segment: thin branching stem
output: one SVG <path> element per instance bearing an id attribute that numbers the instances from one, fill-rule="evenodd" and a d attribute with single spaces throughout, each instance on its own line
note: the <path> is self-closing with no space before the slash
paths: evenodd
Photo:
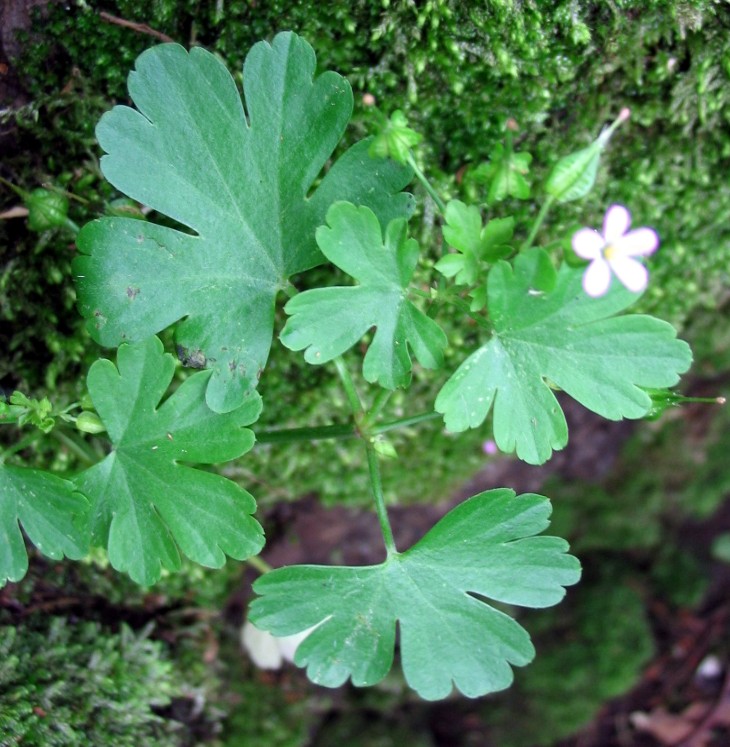
<path id="1" fill-rule="evenodd" d="M 377 425 L 370 430 L 373 435 L 379 435 L 393 430 L 408 427 L 440 418 L 442 415 L 437 412 L 426 412 L 417 415 L 401 418 Z"/>
<path id="2" fill-rule="evenodd" d="M 371 486 L 376 510 L 388 557 L 397 552 L 385 504 L 377 453 L 372 442 L 373 435 L 367 427 L 364 407 L 356 389 L 350 373 L 341 357 L 337 357 L 333 360 L 350 405 L 357 430 L 363 441 L 366 452 Z"/>
<path id="3" fill-rule="evenodd" d="M 249 565 L 263 575 L 273 570 L 272 566 L 270 565 L 259 556 L 252 556 L 246 559 L 246 561 Z"/>
<path id="4" fill-rule="evenodd" d="M 397 550 L 388 516 L 383 492 L 377 452 L 370 442 L 366 442 L 366 448 L 370 478 L 376 509 L 388 557 L 397 554 Z"/>
<path id="5" fill-rule="evenodd" d="M 363 405 L 352 378 L 341 356 L 337 356 L 333 361 L 342 384 L 352 412 L 358 425 L 364 413 L 364 409 Z"/>
<path id="6" fill-rule="evenodd" d="M 22 450 L 33 443 L 44 434 L 40 431 L 37 431 L 30 433 L 13 445 L 9 447 L 0 453 L 0 465 L 10 456 Z"/>
<path id="7" fill-rule="evenodd" d="M 370 425 L 374 423 L 377 419 L 393 393 L 391 390 L 384 389 L 380 389 L 366 415 L 367 424 Z"/>
<path id="8" fill-rule="evenodd" d="M 524 252 L 531 247 L 539 229 L 544 221 L 547 214 L 553 203 L 554 199 L 552 195 L 548 195 L 539 212 L 527 238 L 520 248 L 520 252 Z"/>
<path id="9" fill-rule="evenodd" d="M 88 449 L 85 444 L 81 443 L 69 433 L 65 432 L 59 428 L 55 428 L 51 433 L 52 436 L 78 457 L 85 463 L 91 465 L 96 464 L 100 459 Z"/>
<path id="10" fill-rule="evenodd" d="M 445 214 L 446 205 L 430 183 L 425 175 L 418 166 L 411 152 L 409 153 L 407 161 L 408 165 L 413 169 L 415 175 L 422 184 L 435 203 L 442 215 Z"/>
<path id="11" fill-rule="evenodd" d="M 329 440 L 336 440 L 356 437 L 358 433 L 355 427 L 351 424 L 331 424 L 333 425 L 284 429 L 264 430 L 256 431 L 256 442 L 260 444 L 276 444 L 306 441 Z"/>
<path id="12" fill-rule="evenodd" d="M 351 424 L 331 424 L 333 425 L 284 429 L 264 430 L 256 431 L 256 444 L 283 444 L 295 442 L 325 440 L 343 440 L 357 437 L 361 435 L 357 428 Z M 427 412 L 404 417 L 376 425 L 368 426 L 368 433 L 373 436 L 437 419 L 442 416 L 436 412 Z M 372 422 L 372 408 L 368 415 L 368 420 Z"/>

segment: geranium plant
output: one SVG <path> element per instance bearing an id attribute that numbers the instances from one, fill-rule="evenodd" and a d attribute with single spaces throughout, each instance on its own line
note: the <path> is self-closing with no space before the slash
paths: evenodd
<path id="1" fill-rule="evenodd" d="M 387 430 L 441 417 L 452 433 L 482 426 L 493 447 L 538 465 L 567 444 L 568 430 L 556 390 L 609 419 L 645 417 L 662 401 L 691 363 L 691 352 L 668 323 L 628 312 L 646 286 L 647 272 L 640 259 L 656 249 L 658 238 L 650 228 L 629 232 L 629 213 L 623 206 L 608 209 L 602 234 L 585 228 L 572 238 L 576 254 L 591 262 L 586 268 L 534 243 L 551 204 L 583 198 L 593 185 L 602 152 L 626 111 L 587 148 L 557 161 L 545 184 L 543 202 L 532 225 L 523 226 L 510 216 L 492 217 L 490 207 L 509 196 L 530 200 L 529 154 L 513 151 L 510 133 L 474 175 L 485 184 L 484 206 L 443 200 L 422 172 L 411 149 L 420 141 L 401 113 L 377 116 L 378 132 L 331 160 L 353 112 L 353 95 L 347 80 L 332 71 L 317 75 L 314 51 L 306 41 L 288 31 L 251 48 L 243 68 L 243 99 L 223 63 L 203 49 L 164 44 L 142 54 L 128 80 L 132 106 L 116 106 L 97 125 L 104 175 L 118 191 L 154 210 L 161 218 L 103 217 L 80 230 L 75 271 L 79 306 L 94 340 L 116 351 L 116 360 L 98 360 L 88 373 L 88 401 L 77 414 L 18 396 L 0 407 L 0 420 L 50 430 L 59 416 L 109 440 L 108 454 L 69 480 L 15 463 L 22 441 L 0 456 L 0 580 L 18 581 L 28 568 L 24 536 L 50 558 L 82 558 L 91 546 L 106 549 L 111 565 L 146 586 L 180 567 L 181 555 L 210 567 L 255 557 L 265 544 L 253 497 L 233 481 L 199 467 L 241 458 L 258 442 L 358 436 L 386 551 L 384 563 L 366 567 L 292 566 L 262 572 L 248 617 L 251 624 L 278 637 L 299 636 L 295 659 L 313 681 L 327 686 L 376 684 L 390 671 L 398 642 L 405 680 L 425 699 L 445 698 L 454 687 L 471 698 L 510 686 L 513 670 L 535 656 L 528 634 L 509 612 L 512 606 L 541 608 L 558 603 L 581 573 L 564 540 L 540 534 L 549 526 L 550 501 L 541 495 L 516 495 L 508 487 L 480 493 L 454 508 L 411 548 L 397 548 L 382 489 L 380 461 L 393 451 L 382 437 Z M 339 377 L 351 411 L 351 425 L 262 431 L 256 424 L 263 405 L 257 387 L 276 336 L 286 348 Z M 413 280 L 423 249 L 407 230 L 416 200 L 404 190 L 416 177 L 440 213 L 445 249 L 427 282 Z M 432 411 L 383 422 L 382 413 L 393 390 L 409 387 L 416 364 L 442 383 Z M 443 370 L 449 337 L 437 317 L 443 307 L 455 307 L 459 321 L 477 331 L 478 341 L 455 370 Z M 291 281 L 314 267 L 332 268 L 347 281 L 300 291 Z M 194 372 L 168 397 L 176 359 Z M 175 351 L 165 351 L 157 334 L 175 324 Z M 360 392 L 350 371 L 357 365 L 372 389 Z M 288 321 L 276 330 L 276 305 L 282 304 Z"/>

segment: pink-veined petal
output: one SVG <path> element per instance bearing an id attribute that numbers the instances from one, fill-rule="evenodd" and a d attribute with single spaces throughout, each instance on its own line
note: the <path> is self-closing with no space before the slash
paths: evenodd
<path id="1" fill-rule="evenodd" d="M 602 258 L 593 260 L 586 270 L 583 276 L 583 287 L 586 293 L 592 297 L 598 297 L 604 295 L 608 290 L 610 284 L 611 276 L 609 264 Z"/>
<path id="2" fill-rule="evenodd" d="M 610 267 L 624 286 L 632 292 L 641 292 L 647 287 L 648 281 L 648 272 L 645 266 L 638 261 L 628 257 L 618 257 L 610 261 Z"/>
<path id="3" fill-rule="evenodd" d="M 659 238 L 657 234 L 653 229 L 643 227 L 635 230 L 631 231 L 619 239 L 614 245 L 615 252 L 619 257 L 642 256 L 647 256 L 655 252 L 659 245 Z"/>
<path id="4" fill-rule="evenodd" d="M 623 206 L 615 204 L 609 207 L 604 217 L 603 228 L 603 235 L 606 244 L 612 244 L 616 242 L 628 231 L 631 221 L 630 212 Z"/>
<path id="5" fill-rule="evenodd" d="M 596 230 L 589 228 L 581 228 L 572 236 L 572 246 L 575 253 L 583 259 L 594 260 L 600 257 L 604 244 L 603 238 Z"/>

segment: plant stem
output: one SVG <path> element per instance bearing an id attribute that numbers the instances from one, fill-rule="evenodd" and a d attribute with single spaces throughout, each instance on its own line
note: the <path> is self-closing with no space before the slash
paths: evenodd
<path id="1" fill-rule="evenodd" d="M 366 452 L 372 491 L 376 509 L 388 557 L 397 553 L 391 527 L 388 517 L 382 487 L 378 457 L 371 440 L 373 433 L 367 426 L 364 409 L 361 401 L 349 372 L 341 357 L 336 357 L 334 361 L 337 371 L 343 385 L 351 408 L 357 431 L 362 438 Z"/>
<path id="2" fill-rule="evenodd" d="M 536 235 L 544 220 L 554 200 L 553 195 L 548 195 L 540 210 L 527 238 L 520 248 L 520 252 L 525 251 L 531 247 Z"/>
<path id="3" fill-rule="evenodd" d="M 370 432 L 374 435 L 379 435 L 389 431 L 414 425 L 443 417 L 439 412 L 427 412 L 416 415 L 398 419 L 378 425 L 372 428 Z"/>
<path id="4" fill-rule="evenodd" d="M 471 319 L 479 326 L 491 333 L 493 331 L 492 326 L 488 320 L 481 316 L 472 312 L 469 304 L 462 299 L 454 296 L 447 296 L 446 302 L 450 303 L 455 306 Z"/>
<path id="5" fill-rule="evenodd" d="M 348 424 L 332 424 L 334 425 L 256 431 L 256 444 L 281 444 L 305 441 L 330 440 L 342 440 L 356 437 L 360 435 L 355 426 Z M 390 421 L 369 427 L 368 432 L 372 435 L 378 435 L 393 430 L 414 425 L 442 417 L 438 412 L 427 412 Z M 373 407 L 368 414 L 368 420 L 372 422 Z"/>
<path id="6" fill-rule="evenodd" d="M 437 292 L 435 296 L 419 289 L 410 288 L 409 292 L 422 298 L 428 299 L 432 301 L 432 305 L 427 314 L 430 318 L 434 318 L 436 314 L 437 304 L 450 304 L 457 307 L 461 311 L 471 318 L 476 324 L 491 332 L 493 328 L 487 319 L 471 311 L 470 305 L 463 299 L 451 293 L 447 289 Z"/>
<path id="7" fill-rule="evenodd" d="M 358 425 L 364 413 L 364 408 L 351 376 L 341 356 L 337 356 L 333 361 L 342 384 L 355 420 Z"/>
<path id="8" fill-rule="evenodd" d="M 272 566 L 271 566 L 259 556 L 252 556 L 246 559 L 246 561 L 248 564 L 260 573 L 263 574 L 267 573 L 273 570 Z"/>
<path id="9" fill-rule="evenodd" d="M 384 495 L 382 489 L 380 470 L 377 453 L 371 443 L 366 443 L 366 448 L 371 484 L 381 530 L 388 558 L 397 553 L 397 550 L 387 512 Z"/>
<path id="10" fill-rule="evenodd" d="M 380 389 L 366 415 L 367 423 L 369 425 L 375 422 L 385 406 L 393 392 L 386 389 Z"/>
<path id="11" fill-rule="evenodd" d="M 79 442 L 69 434 L 64 432 L 57 427 L 50 434 L 84 462 L 91 465 L 96 464 L 100 459 L 87 449 L 86 446 Z"/>
<path id="12" fill-rule="evenodd" d="M 334 424 L 329 426 L 306 427 L 288 429 L 262 430 L 255 433 L 257 443 L 273 443 L 271 444 L 332 439 L 343 439 L 355 437 L 358 433 L 352 424 Z"/>
<path id="13" fill-rule="evenodd" d="M 416 177 L 417 177 L 433 200 L 442 214 L 445 214 L 446 207 L 445 204 L 418 166 L 411 152 L 409 152 L 407 163 L 413 170 Z"/>
<path id="14" fill-rule="evenodd" d="M 23 438 L 15 444 L 4 450 L 0 455 L 0 465 L 4 462 L 6 458 L 20 451 L 32 443 L 37 439 L 43 435 L 41 431 L 34 431 Z"/>

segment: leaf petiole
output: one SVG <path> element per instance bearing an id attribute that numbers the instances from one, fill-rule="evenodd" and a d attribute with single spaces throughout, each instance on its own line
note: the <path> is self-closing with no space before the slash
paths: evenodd
<path id="1" fill-rule="evenodd" d="M 348 424 L 332 424 L 334 425 L 268 430 L 261 430 L 256 432 L 256 444 L 281 444 L 305 441 L 332 440 L 342 440 L 357 437 L 361 435 L 354 425 Z M 438 412 L 427 412 L 397 419 L 368 427 L 367 431 L 369 435 L 376 436 L 390 431 L 415 425 L 442 417 Z M 373 422 L 372 412 L 374 408 L 368 412 L 368 421 Z"/>
<path id="2" fill-rule="evenodd" d="M 427 192 L 434 201 L 442 215 L 446 212 L 446 205 L 430 183 L 425 175 L 418 166 L 413 156 L 412 152 L 409 152 L 407 160 L 407 164 L 413 169 L 415 175 L 422 184 Z"/>
<path id="3" fill-rule="evenodd" d="M 332 439 L 345 439 L 359 436 L 356 428 L 351 424 L 335 424 L 326 426 L 308 427 L 256 431 L 256 444 L 275 444 L 305 441 L 312 441 Z"/>
<path id="4" fill-rule="evenodd" d="M 62 426 L 59 426 L 51 432 L 51 435 L 79 458 L 86 464 L 93 465 L 100 461 L 102 457 L 96 455 L 87 448 L 87 446 L 68 433 L 65 433 L 61 430 Z"/>
<path id="5" fill-rule="evenodd" d="M 548 195 L 539 212 L 527 238 L 520 248 L 520 252 L 524 252 L 531 247 L 538 231 L 544 221 L 551 206 L 554 201 L 554 197 L 552 195 Z"/>
<path id="6" fill-rule="evenodd" d="M 385 406 L 393 392 L 387 389 L 380 389 L 380 390 L 374 399 L 372 405 L 366 414 L 366 424 L 369 426 L 375 422 Z"/>
<path id="7" fill-rule="evenodd" d="M 340 379 L 353 415 L 357 424 L 359 425 L 364 413 L 364 409 L 363 405 L 352 378 L 341 355 L 332 359 Z"/>
<path id="8" fill-rule="evenodd" d="M 437 304 L 450 304 L 457 307 L 478 325 L 488 331 L 492 333 L 492 326 L 489 321 L 482 316 L 474 313 L 466 301 L 453 293 L 447 288 L 440 287 L 434 293 L 430 293 L 413 288 L 409 288 L 409 293 L 425 299 L 429 299 L 432 303 L 431 307 L 428 311 L 428 316 L 432 318 L 435 317 L 435 312 L 432 313 L 432 309 L 438 309 Z"/>
<path id="9" fill-rule="evenodd" d="M 259 555 L 255 555 L 246 559 L 246 563 L 263 575 L 273 570 L 273 567 L 266 562 Z"/>
<path id="10" fill-rule="evenodd" d="M 388 557 L 395 555 L 397 551 L 387 513 L 383 491 L 377 453 L 371 440 L 373 434 L 367 428 L 366 419 L 363 405 L 350 374 L 341 356 L 337 356 L 333 361 L 344 388 L 354 417 L 356 430 L 363 438 L 366 451 L 371 486 L 376 510 Z M 385 404 L 385 400 L 378 395 L 375 402 Z"/>
<path id="11" fill-rule="evenodd" d="M 427 412 L 412 416 L 401 418 L 381 424 L 370 429 L 371 435 L 379 435 L 389 431 L 407 427 L 443 417 L 440 413 L 432 411 L 433 412 Z"/>
<path id="12" fill-rule="evenodd" d="M 372 443 L 367 442 L 366 446 L 367 458 L 372 490 L 375 503 L 376 510 L 388 557 L 398 554 L 387 512 L 382 486 L 378 456 Z"/>
<path id="13" fill-rule="evenodd" d="M 38 430 L 27 435 L 15 444 L 9 447 L 0 453 L 0 465 L 10 456 L 22 450 L 37 440 L 41 436 L 45 434 Z"/>

